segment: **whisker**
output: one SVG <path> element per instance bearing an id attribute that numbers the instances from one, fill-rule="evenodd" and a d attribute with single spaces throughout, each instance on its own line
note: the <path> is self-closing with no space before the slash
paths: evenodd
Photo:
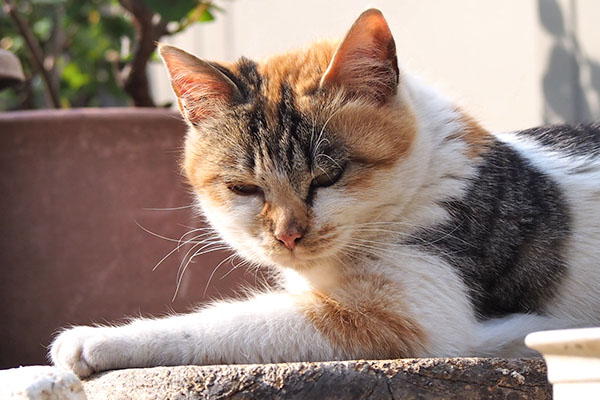
<path id="1" fill-rule="evenodd" d="M 147 211 L 173 211 L 191 208 L 195 207 L 194 206 L 194 204 L 190 204 L 190 205 L 174 207 L 166 208 L 142 208 L 142 210 Z"/>
<path id="2" fill-rule="evenodd" d="M 404 256 L 422 258 L 424 257 L 419 257 L 418 253 L 409 253 L 401 251 L 396 247 L 392 248 L 386 247 L 374 246 L 370 244 L 357 242 L 347 243 L 349 242 L 333 241 L 342 245 L 346 249 L 362 252 L 376 256 L 382 258 L 396 262 L 399 255 Z"/>
<path id="3" fill-rule="evenodd" d="M 179 243 L 179 240 L 172 238 L 167 237 L 156 233 L 151 231 L 148 229 L 144 227 L 134 219 L 134 223 L 140 228 L 146 232 L 154 236 L 165 240 L 174 242 Z"/>
<path id="4" fill-rule="evenodd" d="M 341 170 L 343 169 L 338 162 L 333 159 L 332 157 L 327 154 L 323 153 L 321 153 L 317 155 L 317 158 L 321 156 L 327 157 L 329 159 Z"/>
<path id="5" fill-rule="evenodd" d="M 358 251 L 364 251 L 375 256 L 380 257 L 393 262 L 397 262 L 397 256 L 404 256 L 421 259 L 427 259 L 426 255 L 422 255 L 418 252 L 410 252 L 408 253 L 401 250 L 403 249 L 410 248 L 410 246 L 404 245 L 397 246 L 393 248 L 383 248 L 364 243 L 355 243 L 349 244 L 342 244 L 344 247 Z M 448 257 L 452 256 L 452 252 L 443 251 L 442 249 L 436 248 L 440 253 Z"/>
<path id="6" fill-rule="evenodd" d="M 191 262 L 193 258 L 190 258 L 187 262 L 183 268 L 182 272 L 179 278 L 177 279 L 175 291 L 172 300 L 171 298 L 171 302 L 174 302 L 178 294 L 180 288 L 181 282 L 182 284 L 183 275 L 187 269 L 188 266 Z"/>
<path id="7" fill-rule="evenodd" d="M 228 276 L 235 270 L 248 264 L 246 260 L 242 260 L 242 262 L 238 264 L 235 264 L 235 259 L 237 258 L 237 254 L 234 254 L 234 256 L 231 261 L 232 268 L 225 274 L 219 279 L 222 280 L 226 278 Z"/>
<path id="8" fill-rule="evenodd" d="M 321 170 L 327 177 L 329 179 L 331 179 L 331 177 L 322 167 L 318 166 L 316 167 Z"/>
<path id="9" fill-rule="evenodd" d="M 184 275 L 189 265 L 195 257 L 204 254 L 212 252 L 227 249 L 230 247 L 219 247 L 215 248 L 209 249 L 202 251 L 198 251 L 193 254 L 183 266 L 183 260 L 178 271 L 176 287 L 174 297 L 173 295 L 172 301 L 174 301 L 177 295 Z M 213 242 L 208 245 L 214 244 Z"/>
<path id="10" fill-rule="evenodd" d="M 181 282 L 183 275 L 179 275 L 183 264 L 186 259 L 186 257 L 189 253 L 191 251 L 195 248 L 201 244 L 195 244 L 186 254 L 182 260 L 178 269 L 176 279 L 176 286 L 174 294 L 170 302 L 174 302 L 178 293 Z M 190 259 L 187 261 L 186 266 L 191 262 L 192 258 L 191 256 Z"/>
<path id="11" fill-rule="evenodd" d="M 185 243 L 189 243 L 191 241 L 195 239 L 209 235 L 214 234 L 214 232 L 206 232 L 202 233 L 193 237 L 193 238 L 186 240 Z M 179 242 L 180 244 L 183 239 L 186 236 L 193 233 L 203 230 L 202 228 L 197 228 L 199 229 L 194 229 L 185 233 L 180 237 Z"/>
<path id="12" fill-rule="evenodd" d="M 224 275 L 219 279 L 224 279 L 235 270 L 239 268 L 246 267 L 249 269 L 253 268 L 257 269 L 260 268 L 260 265 L 254 262 L 244 259 L 238 264 L 235 264 L 235 257 L 231 262 L 233 268 L 232 268 Z M 239 258 L 239 255 L 238 257 L 236 253 L 236 257 Z"/>
<path id="13" fill-rule="evenodd" d="M 319 149 L 322 143 L 326 141 L 329 142 L 326 138 L 322 138 L 327 125 L 330 121 L 341 109 L 342 108 L 339 108 L 333 112 L 328 118 L 321 129 L 317 138 L 317 143 L 315 147 L 313 147 L 312 152 L 313 159 L 316 159 L 316 154 L 318 154 Z"/>
<path id="14" fill-rule="evenodd" d="M 182 243 L 180 238 L 178 245 L 164 256 L 153 268 L 152 271 L 156 270 L 161 263 L 165 260 L 171 255 L 177 251 L 182 247 L 188 244 L 194 243 L 194 245 L 200 245 L 206 243 L 206 241 L 211 239 L 212 238 L 207 238 L 200 241 L 195 241 L 193 240 L 200 237 L 204 235 L 197 235 L 190 239 L 183 242 Z"/>
<path id="15" fill-rule="evenodd" d="M 203 297 L 206 296 L 206 293 L 209 286 L 211 282 L 214 275 L 221 265 L 222 265 L 226 262 L 231 259 L 235 256 L 235 253 L 225 258 L 215 267 L 210 275 L 208 280 L 205 286 L 205 288 L 203 292 Z"/>
<path id="16" fill-rule="evenodd" d="M 179 266 L 176 279 L 180 281 L 180 276 L 182 269 L 182 267 L 188 257 L 189 256 L 188 264 L 192 259 L 193 259 L 198 252 L 208 248 L 208 247 L 217 243 L 216 241 L 210 241 L 212 242 L 204 243 L 197 243 L 188 250 L 182 259 Z M 196 248 L 200 246 L 202 246 L 198 249 Z M 188 255 L 193 252 L 191 256 Z"/>
<path id="17" fill-rule="evenodd" d="M 441 236 L 432 241 L 427 241 L 421 236 L 403 231 L 396 231 L 390 230 L 389 233 L 416 240 L 425 245 L 429 245 L 437 243 L 447 238 L 452 238 L 460 242 L 465 245 L 469 246 L 471 244 L 459 237 L 452 235 L 460 228 L 461 224 L 457 224 L 453 229 L 449 231 L 445 230 L 428 227 L 420 227 L 407 223 L 390 221 L 386 222 L 382 221 L 383 222 L 373 222 L 351 225 L 343 225 L 338 228 L 351 229 L 357 231 L 376 231 L 377 227 L 381 226 L 385 227 L 398 225 L 399 226 L 405 226 L 417 229 L 423 229 L 430 232 L 441 234 Z"/>

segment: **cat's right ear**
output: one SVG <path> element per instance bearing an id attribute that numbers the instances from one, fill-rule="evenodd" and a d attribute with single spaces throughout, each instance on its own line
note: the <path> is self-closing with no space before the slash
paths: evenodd
<path id="1" fill-rule="evenodd" d="M 331 61 L 320 82 L 320 87 L 326 89 L 331 87 L 342 88 L 351 97 L 363 98 L 382 103 L 396 93 L 399 80 L 399 71 L 394 40 L 388 25 L 381 12 L 375 9 L 369 9 L 361 14 L 352 26 L 338 47 Z"/>
<path id="2" fill-rule="evenodd" d="M 172 87 L 177 97 L 180 110 L 185 118 L 192 124 L 197 124 L 209 117 L 219 112 L 219 110 L 241 99 L 240 91 L 234 82 L 222 72 L 210 63 L 202 60 L 174 46 L 158 44 L 158 52 L 165 64 L 168 71 Z"/>

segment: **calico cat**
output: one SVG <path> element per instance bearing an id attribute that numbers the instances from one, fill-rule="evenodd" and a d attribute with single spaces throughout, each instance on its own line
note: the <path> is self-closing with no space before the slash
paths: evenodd
<path id="1" fill-rule="evenodd" d="M 252 295 L 242 301 L 219 301 L 192 313 L 157 319 L 138 319 L 121 326 L 74 327 L 61 333 L 51 346 L 51 361 L 84 377 L 107 369 L 187 364 L 242 363 L 453 356 L 524 356 L 530 354 L 523 344 L 523 336 L 535 330 L 600 325 L 600 125 L 553 126 L 499 135 L 491 134 L 460 109 L 399 68 L 394 41 L 382 13 L 371 8 L 360 16 L 340 43 L 319 42 L 306 49 L 275 56 L 259 63 L 243 58 L 232 64 L 203 61 L 175 47 L 161 44 L 159 52 L 166 65 L 181 112 L 189 125 L 183 165 L 204 214 L 219 235 L 244 258 L 278 271 L 280 288 Z"/>

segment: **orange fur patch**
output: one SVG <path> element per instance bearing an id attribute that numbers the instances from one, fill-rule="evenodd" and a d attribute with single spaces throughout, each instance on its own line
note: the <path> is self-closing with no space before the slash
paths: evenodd
<path id="1" fill-rule="evenodd" d="M 377 106 L 367 103 L 356 102 L 341 106 L 340 111 L 335 114 L 329 123 L 333 131 L 338 133 L 350 147 L 356 160 L 372 167 L 390 167 L 407 154 L 413 144 L 417 131 L 417 124 L 415 115 L 408 106 L 395 104 L 388 107 Z"/>
<path id="2" fill-rule="evenodd" d="M 266 97 L 272 99 L 276 102 L 280 100 L 280 89 L 283 83 L 289 84 L 292 89 L 299 95 L 306 95 L 312 93 L 317 89 L 320 79 L 327 68 L 337 46 L 336 41 L 323 41 L 312 44 L 309 48 L 289 52 L 271 57 L 265 60 L 259 67 L 259 72 L 269 79 L 264 84 L 264 93 Z"/>
<path id="3" fill-rule="evenodd" d="M 342 350 L 348 357 L 355 358 L 379 359 L 384 358 L 403 358 L 416 356 L 426 343 L 426 338 L 423 331 L 413 318 L 403 313 L 402 306 L 401 291 L 399 287 L 381 277 L 359 275 L 352 277 L 333 294 L 327 295 L 317 292 L 313 293 L 309 300 L 305 299 L 301 301 L 306 316 L 323 335 L 336 347 Z"/>
<path id="4" fill-rule="evenodd" d="M 469 147 L 468 153 L 469 157 L 474 158 L 480 157 L 488 151 L 489 147 L 493 140 L 493 136 L 476 121 L 476 120 L 459 109 L 461 116 L 460 120 L 463 124 L 462 130 L 448 137 L 451 139 L 458 138 L 466 142 Z"/>
<path id="5" fill-rule="evenodd" d="M 264 97 L 269 100 L 265 105 L 265 111 L 269 127 L 274 127 L 278 124 L 277 107 L 281 98 L 281 88 L 283 84 L 289 85 L 292 90 L 299 96 L 297 107 L 309 109 L 313 104 L 302 104 L 302 97 L 315 92 L 318 88 L 318 84 L 330 61 L 335 51 L 336 46 L 335 42 L 322 41 L 314 44 L 309 48 L 289 52 L 271 57 L 259 64 L 258 72 L 265 77 L 262 89 Z"/>
<path id="6" fill-rule="evenodd" d="M 182 168 L 194 188 L 199 189 L 205 186 L 214 180 L 219 171 L 216 165 L 208 160 L 206 160 L 211 153 L 206 153 L 206 143 L 198 135 L 190 134 L 186 139 L 184 155 L 182 162 Z"/>
<path id="7" fill-rule="evenodd" d="M 215 204 L 225 205 L 231 196 L 230 192 L 224 184 L 222 180 L 223 171 L 219 164 L 220 154 L 214 151 L 214 145 L 200 135 L 195 133 L 187 134 L 184 155 L 181 161 L 181 166 L 183 171 L 187 177 L 189 182 L 196 192 L 203 192 L 207 194 Z"/>

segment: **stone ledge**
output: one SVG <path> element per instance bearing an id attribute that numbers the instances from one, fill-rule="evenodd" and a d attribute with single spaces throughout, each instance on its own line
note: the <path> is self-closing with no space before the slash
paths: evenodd
<path id="1" fill-rule="evenodd" d="M 246 365 L 188 366 L 117 370 L 99 374 L 83 382 L 88 400 L 103 399 L 219 399 L 223 398 L 244 399 L 335 399 L 443 399 L 450 398 L 473 399 L 487 398 L 510 399 L 552 399 L 552 390 L 546 379 L 546 366 L 542 359 L 451 358 L 447 359 L 415 359 L 372 361 L 359 361 Z"/>

